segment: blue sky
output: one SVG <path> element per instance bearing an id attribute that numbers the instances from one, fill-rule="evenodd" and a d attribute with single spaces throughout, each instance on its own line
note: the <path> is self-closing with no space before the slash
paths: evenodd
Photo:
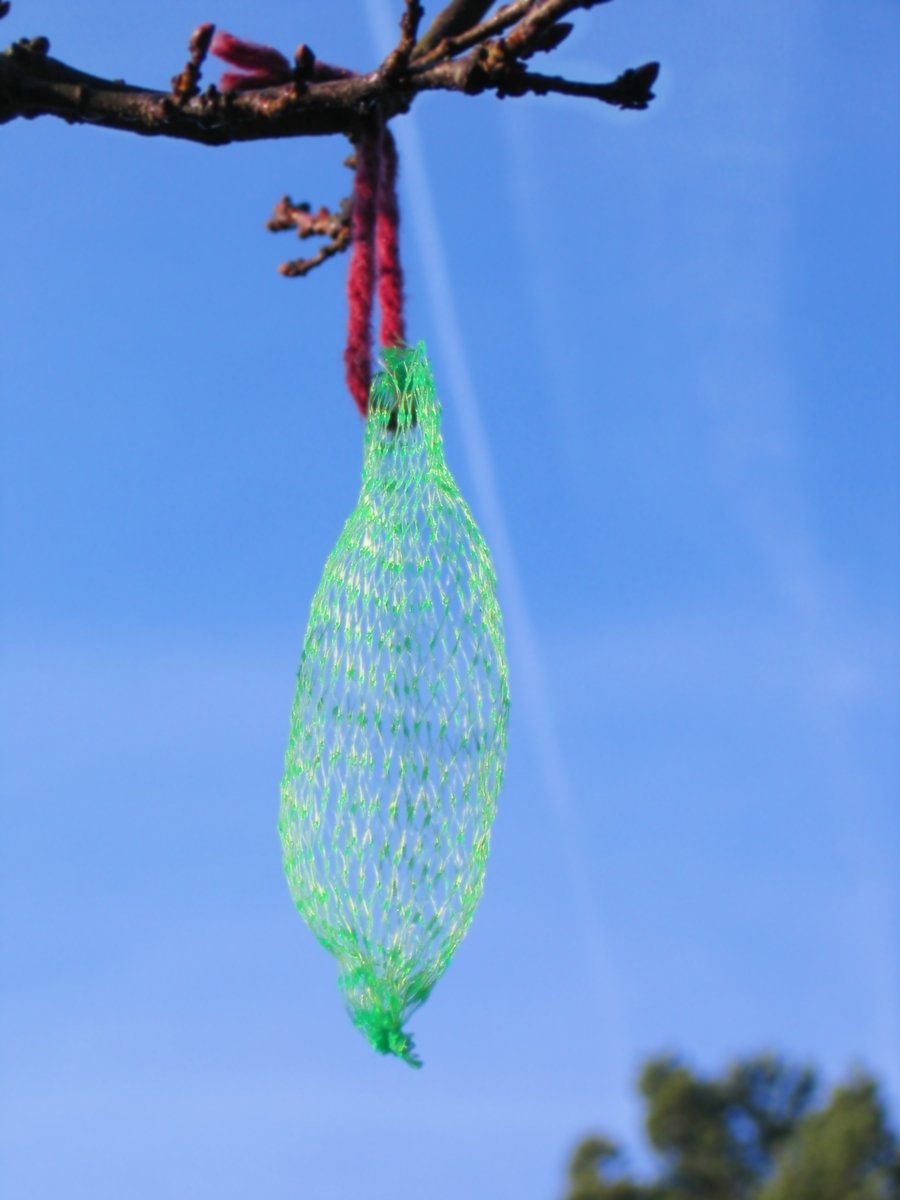
<path id="1" fill-rule="evenodd" d="M 663 63 L 656 104 L 645 114 L 618 113 L 576 102 L 428 96 L 398 125 L 410 334 L 427 342 L 442 396 L 447 457 L 495 553 L 507 623 L 513 703 L 509 760 L 484 899 L 455 963 L 411 1025 L 426 1065 L 420 1073 L 374 1055 L 343 1015 L 331 963 L 294 914 L 280 870 L 276 801 L 295 671 L 313 588 L 358 490 L 362 429 L 342 384 L 344 262 L 289 283 L 274 269 L 297 245 L 262 228 L 279 195 L 334 204 L 348 187 L 339 140 L 209 150 L 39 121 L 0 129 L 2 242 L 2 767 L 0 1051 L 0 1177 L 10 1198 L 317 1197 L 487 1196 L 558 1197 L 567 1153 L 578 1136 L 599 1129 L 639 1146 L 633 1076 L 646 1054 L 676 1049 L 704 1068 L 767 1047 L 819 1064 L 832 1082 L 859 1063 L 877 1072 L 900 1109 L 900 821 L 897 816 L 900 637 L 900 272 L 900 13 L 892 2 L 672 6 L 660 0 L 621 0 L 578 18 L 557 69 L 591 79 L 655 58 Z M 362 69 L 373 63 L 399 7 L 393 0 L 205 7 L 96 0 L 87 19 L 69 4 L 20 1 L 3 25 L 4 40 L 46 32 L 58 56 L 99 73 L 160 85 L 181 66 L 187 34 L 200 21 Z"/>

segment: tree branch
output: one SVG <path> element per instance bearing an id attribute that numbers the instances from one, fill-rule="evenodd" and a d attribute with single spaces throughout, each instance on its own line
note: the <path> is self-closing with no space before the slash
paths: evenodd
<path id="1" fill-rule="evenodd" d="M 524 70 L 510 76 L 510 81 L 496 89 L 499 96 L 519 96 L 527 94 L 542 95 L 555 94 L 600 100 L 624 110 L 645 110 L 653 98 L 652 86 L 659 74 L 659 63 L 649 63 L 635 69 L 628 69 L 612 83 L 581 83 L 554 76 L 548 76 Z"/>
<path id="2" fill-rule="evenodd" d="M 638 110 L 647 108 L 654 95 L 652 87 L 659 73 L 659 63 L 651 63 L 625 71 L 612 83 L 585 83 L 528 71 L 518 61 L 508 61 L 499 43 L 488 43 L 487 47 L 480 47 L 464 58 L 435 64 L 414 75 L 419 89 L 459 91 L 472 95 L 492 90 L 501 98 L 533 94 L 538 96 L 557 94 L 598 100 L 622 109 Z"/>
<path id="3" fill-rule="evenodd" d="M 278 138 L 343 134 L 354 137 L 376 110 L 386 119 L 407 111 L 418 92 L 438 90 L 475 94 L 492 90 L 503 96 L 562 94 L 598 100 L 625 108 L 646 108 L 658 67 L 649 65 L 626 73 L 613 83 L 583 83 L 525 72 L 521 59 L 537 49 L 548 31 L 559 31 L 558 18 L 578 7 L 589 7 L 609 0 L 517 0 L 465 35 L 466 43 L 477 34 L 479 39 L 465 56 L 408 61 L 409 47 L 418 23 L 417 6 L 407 1 L 400 44 L 380 69 L 361 76 L 335 70 L 302 82 L 222 93 L 213 86 L 198 94 L 197 82 L 211 31 L 202 25 L 191 40 L 191 61 L 174 82 L 174 91 L 152 90 L 90 75 L 48 56 L 48 39 L 21 40 L 0 54 L 0 123 L 50 114 L 73 124 L 88 124 L 150 136 L 164 136 L 210 145 Z M 462 47 L 459 41 L 443 39 L 446 54 L 456 55 Z M 490 40 L 490 34 L 516 22 L 506 39 Z M 463 21 L 461 10 L 451 3 L 444 15 Z M 476 10 L 469 4 L 464 11 L 468 20 Z"/>
<path id="4" fill-rule="evenodd" d="M 277 232 L 295 229 L 301 240 L 313 237 L 322 237 L 327 239 L 314 256 L 298 259 L 282 264 L 279 269 L 282 275 L 289 277 L 303 276 L 335 255 L 347 249 L 351 240 L 351 203 L 349 199 L 343 200 L 338 211 L 334 212 L 324 207 L 313 213 L 308 203 L 293 204 L 288 197 L 283 197 L 276 206 L 267 226 L 270 231 Z"/>
<path id="5" fill-rule="evenodd" d="M 220 93 L 214 86 L 178 104 L 171 94 L 89 75 L 48 56 L 49 44 L 46 39 L 19 42 L 0 54 L 0 125 L 19 117 L 55 116 L 73 124 L 89 124 L 150 136 L 165 136 L 210 145 L 285 137 L 353 134 L 377 105 L 388 118 L 407 109 L 412 94 L 403 83 L 381 79 L 377 73 L 312 83 L 298 96 L 293 84 L 239 92 Z"/>

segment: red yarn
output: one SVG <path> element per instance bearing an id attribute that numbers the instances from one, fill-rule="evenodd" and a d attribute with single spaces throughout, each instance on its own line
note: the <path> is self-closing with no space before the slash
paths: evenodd
<path id="1" fill-rule="evenodd" d="M 387 127 L 382 130 L 378 206 L 375 225 L 376 255 L 379 291 L 378 295 L 381 313 L 380 341 L 383 346 L 397 346 L 405 343 L 403 277 L 399 259 L 399 211 L 396 187 L 398 161 L 395 140 Z"/>
<path id="2" fill-rule="evenodd" d="M 241 72 L 227 72 L 220 78 L 219 87 L 223 92 L 276 86 L 289 81 L 292 76 L 292 67 L 287 58 L 274 48 L 240 39 L 224 31 L 216 34 L 211 43 L 210 50 L 217 57 L 241 69 Z"/>
<path id="3" fill-rule="evenodd" d="M 405 343 L 403 280 L 399 259 L 399 211 L 396 192 L 397 154 L 393 137 L 383 124 L 361 137 L 357 145 L 357 163 L 351 222 L 351 259 L 348 278 L 349 320 L 345 362 L 348 387 L 361 415 L 367 415 L 372 370 L 371 331 L 376 281 L 381 312 L 380 343 L 385 346 L 396 346 Z"/>
<path id="4" fill-rule="evenodd" d="M 396 187 L 398 160 L 393 136 L 381 120 L 358 139 L 356 172 L 351 214 L 351 252 L 348 280 L 349 319 L 347 344 L 344 355 L 347 385 L 361 415 L 366 416 L 372 372 L 372 322 L 376 285 L 381 312 L 380 339 L 382 346 L 399 346 L 405 342 L 403 278 L 399 258 L 399 212 Z M 278 86 L 291 80 L 294 73 L 288 59 L 274 48 L 242 40 L 226 32 L 218 32 L 209 45 L 212 53 L 240 70 L 222 74 L 219 85 L 222 92 Z M 350 77 L 355 73 L 313 60 L 308 78 L 320 81 Z"/>
<path id="5" fill-rule="evenodd" d="M 372 371 L 371 354 L 371 329 L 375 279 L 374 233 L 378 195 L 378 132 L 362 136 L 357 144 L 357 162 L 351 220 L 351 258 L 348 276 L 349 319 L 347 344 L 344 356 L 348 388 L 361 414 L 366 416 Z"/>
<path id="6" fill-rule="evenodd" d="M 240 39 L 229 33 L 223 31 L 216 34 L 210 45 L 211 53 L 232 65 L 240 68 L 240 72 L 227 72 L 222 75 L 219 84 L 219 90 L 223 92 L 275 86 L 289 82 L 293 75 L 293 68 L 287 58 L 274 48 Z M 357 72 L 313 59 L 307 78 L 317 82 L 354 78 Z M 306 48 L 301 46 L 298 50 L 298 55 Z"/>

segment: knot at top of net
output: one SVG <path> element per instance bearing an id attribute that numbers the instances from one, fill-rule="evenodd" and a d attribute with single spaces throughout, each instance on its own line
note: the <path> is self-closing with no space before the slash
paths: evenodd
<path id="1" fill-rule="evenodd" d="M 368 404 L 368 440 L 389 441 L 416 431 L 428 446 L 440 444 L 440 405 L 436 395 L 432 372 L 426 357 L 424 343 L 420 342 L 416 347 L 385 348 L 382 352 L 383 368 L 373 379 Z"/>

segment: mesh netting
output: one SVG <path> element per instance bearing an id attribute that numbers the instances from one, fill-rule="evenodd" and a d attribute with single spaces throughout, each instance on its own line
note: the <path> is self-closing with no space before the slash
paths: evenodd
<path id="1" fill-rule="evenodd" d="M 297 908 L 321 943 L 339 960 L 339 980 L 352 1018 L 377 1050 L 419 1065 L 403 1023 L 429 995 L 469 925 L 483 886 L 491 825 L 503 772 L 509 699 L 503 635 L 490 553 L 443 459 L 439 406 L 422 344 L 414 350 L 385 350 L 386 369 L 372 383 L 360 498 L 327 562 L 312 607 L 301 658 L 281 793 L 280 829 L 286 875 Z"/>

